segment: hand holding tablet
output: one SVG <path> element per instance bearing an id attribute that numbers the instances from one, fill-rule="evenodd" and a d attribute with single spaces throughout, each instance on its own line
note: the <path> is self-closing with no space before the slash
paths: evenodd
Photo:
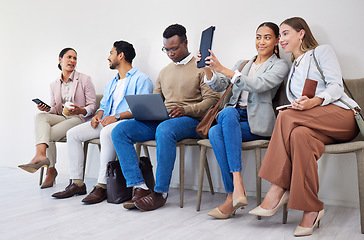
<path id="1" fill-rule="evenodd" d="M 206 57 L 210 56 L 210 52 L 208 50 L 210 49 L 211 51 L 212 45 L 213 36 L 215 29 L 215 28 L 213 25 L 202 32 L 201 39 L 200 48 L 199 50 L 201 54 L 201 59 L 197 64 L 197 68 L 202 68 L 206 66 L 206 65 L 205 61 Z"/>

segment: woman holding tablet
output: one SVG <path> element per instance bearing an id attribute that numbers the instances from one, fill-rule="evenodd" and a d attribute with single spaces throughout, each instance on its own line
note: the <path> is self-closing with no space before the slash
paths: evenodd
<path id="1" fill-rule="evenodd" d="M 221 65 L 214 53 L 210 51 L 211 55 L 205 59 L 207 66 L 203 68 L 205 72 L 205 82 L 215 91 L 222 92 L 232 83 L 232 95 L 225 107 L 218 115 L 217 124 L 210 129 L 209 134 L 209 138 L 214 152 L 220 167 L 225 188 L 227 195 L 225 202 L 208 213 L 210 216 L 223 219 L 228 218 L 240 207 L 247 205 L 246 193 L 241 175 L 242 166 L 241 163 L 241 143 L 244 141 L 249 141 L 261 139 L 267 139 L 271 136 L 275 122 L 275 114 L 272 105 L 272 100 L 276 93 L 280 85 L 287 75 L 289 67 L 287 62 L 279 58 L 278 48 L 279 34 L 279 29 L 277 25 L 271 22 L 264 22 L 257 28 L 255 44 L 258 54 L 248 61 L 238 61 L 232 70 Z M 202 60 L 199 57 L 197 61 Z"/>
<path id="2" fill-rule="evenodd" d="M 58 68 L 62 71 L 60 76 L 51 84 L 51 102 L 49 106 L 41 102 L 37 105 L 39 110 L 43 112 L 38 114 L 35 118 L 36 153 L 30 163 L 17 166 L 31 173 L 36 172 L 39 168 L 44 166 L 48 167 L 47 172 L 47 176 L 41 187 L 42 188 L 52 187 L 57 175 L 55 167 L 56 159 L 56 147 L 55 142 L 65 137 L 67 130 L 81 123 L 86 121 L 92 117 L 96 109 L 96 98 L 94 86 L 90 77 L 82 73 L 77 72 L 75 69 L 77 62 L 77 54 L 75 50 L 71 48 L 65 48 L 60 52 Z M 68 108 L 63 109 L 66 105 Z"/>
<path id="3" fill-rule="evenodd" d="M 284 51 L 292 54 L 293 64 L 288 78 L 286 92 L 292 106 L 288 109 L 280 112 L 260 171 L 259 176 L 272 183 L 270 188 L 262 204 L 249 213 L 260 216 L 273 216 L 281 206 L 288 202 L 288 208 L 303 211 L 303 216 L 301 221 L 294 231 L 294 236 L 302 236 L 311 235 L 315 226 L 319 226 L 320 220 L 324 214 L 323 202 L 318 199 L 319 182 L 317 161 L 323 154 L 325 144 L 349 141 L 356 137 L 359 131 L 352 112 L 347 105 L 338 100 L 343 100 L 354 108 L 359 106 L 344 93 L 342 77 L 338 60 L 332 48 L 326 45 L 319 46 L 305 20 L 297 17 L 284 20 L 280 27 L 280 43 Z M 303 94 L 304 84 L 309 80 L 317 81 L 316 90 L 311 98 Z"/>

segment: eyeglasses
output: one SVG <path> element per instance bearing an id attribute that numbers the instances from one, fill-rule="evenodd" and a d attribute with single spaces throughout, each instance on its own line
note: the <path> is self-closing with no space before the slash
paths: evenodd
<path id="1" fill-rule="evenodd" d="M 161 49 L 163 52 L 168 54 L 170 52 L 175 53 L 179 48 L 179 47 L 183 42 L 182 40 L 177 46 L 172 48 L 168 49 L 164 47 Z"/>

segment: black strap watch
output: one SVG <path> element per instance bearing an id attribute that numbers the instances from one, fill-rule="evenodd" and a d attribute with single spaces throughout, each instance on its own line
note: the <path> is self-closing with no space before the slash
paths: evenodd
<path id="1" fill-rule="evenodd" d="M 121 118 L 119 114 L 115 114 L 115 117 L 118 122 Z"/>

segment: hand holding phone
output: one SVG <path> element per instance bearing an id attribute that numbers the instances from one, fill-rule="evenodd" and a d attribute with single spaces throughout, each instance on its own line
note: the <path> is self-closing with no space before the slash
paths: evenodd
<path id="1" fill-rule="evenodd" d="M 36 103 L 38 106 L 38 108 L 41 107 L 43 108 L 39 110 L 45 111 L 42 109 L 46 108 L 44 109 L 48 109 L 48 111 L 52 108 L 47 104 L 45 103 L 41 100 L 37 98 L 31 100 Z"/>

